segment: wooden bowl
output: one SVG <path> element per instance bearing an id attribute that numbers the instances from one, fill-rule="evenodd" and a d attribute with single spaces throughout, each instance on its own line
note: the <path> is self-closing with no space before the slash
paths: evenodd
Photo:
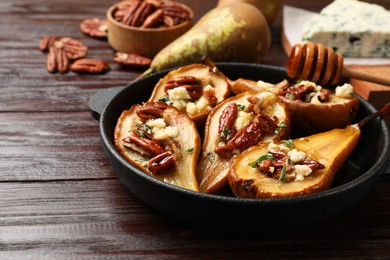
<path id="1" fill-rule="evenodd" d="M 146 57 L 152 58 L 164 47 L 183 34 L 191 28 L 193 24 L 193 11 L 187 6 L 186 6 L 191 12 L 191 19 L 171 27 L 157 28 L 143 28 L 128 26 L 114 19 L 113 15 L 120 3 L 116 3 L 107 10 L 108 29 L 108 42 L 113 49 L 119 52 L 131 53 L 140 55 Z"/>

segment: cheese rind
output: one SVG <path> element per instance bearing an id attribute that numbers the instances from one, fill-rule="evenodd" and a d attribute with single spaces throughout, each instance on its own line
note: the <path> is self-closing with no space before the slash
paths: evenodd
<path id="1" fill-rule="evenodd" d="M 320 14 L 316 15 L 304 25 L 302 35 L 303 42 L 321 43 L 346 57 L 390 57 L 390 12 L 378 5 L 354 0 L 336 0 L 321 11 Z"/>

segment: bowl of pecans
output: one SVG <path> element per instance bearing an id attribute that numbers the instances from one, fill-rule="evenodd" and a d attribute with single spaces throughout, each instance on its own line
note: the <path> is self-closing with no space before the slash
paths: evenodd
<path id="1" fill-rule="evenodd" d="M 151 58 L 156 54 L 164 47 L 190 29 L 193 23 L 193 11 L 187 6 L 178 2 L 170 0 L 126 0 L 118 3 L 110 7 L 107 12 L 108 28 L 108 41 L 112 48 L 119 52 L 135 54 Z"/>

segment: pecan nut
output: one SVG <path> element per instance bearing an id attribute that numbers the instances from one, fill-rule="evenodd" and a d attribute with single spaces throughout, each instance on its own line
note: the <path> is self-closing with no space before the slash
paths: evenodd
<path id="1" fill-rule="evenodd" d="M 110 69 L 109 65 L 104 61 L 103 60 L 91 59 L 81 59 L 77 60 L 71 65 L 70 70 L 73 72 L 79 73 L 96 74 L 100 74 L 109 71 Z"/>
<path id="2" fill-rule="evenodd" d="M 146 28 L 171 27 L 193 18 L 192 12 L 189 8 L 182 4 L 174 1 L 140 0 L 127 0 L 129 1 L 124 1 L 119 4 L 113 14 L 114 19 L 126 25 L 131 26 Z"/>
<path id="3" fill-rule="evenodd" d="M 49 52 L 47 56 L 46 65 L 47 70 L 51 73 L 55 73 L 58 72 L 63 74 L 64 73 L 68 72 L 70 67 L 70 63 L 68 58 L 63 48 L 58 48 L 54 45 L 49 48 Z"/>
<path id="4" fill-rule="evenodd" d="M 187 91 L 192 100 L 197 100 L 203 93 L 203 89 L 200 83 L 201 83 L 199 79 L 195 77 L 191 76 L 178 76 L 180 77 L 173 78 L 167 81 L 167 82 L 164 87 L 165 94 L 166 92 L 167 94 L 168 90 L 173 89 L 177 87 L 184 87 Z"/>
<path id="5" fill-rule="evenodd" d="M 91 18 L 93 19 L 89 19 L 83 20 L 80 24 L 80 31 L 85 34 L 91 37 L 98 38 L 106 38 L 107 36 L 107 32 L 108 28 L 107 23 L 107 19 Z"/>
<path id="6" fill-rule="evenodd" d="M 62 44 L 67 56 L 70 60 L 74 60 L 78 59 L 83 58 L 87 55 L 88 47 L 79 41 L 73 38 L 69 37 L 64 37 L 60 39 L 59 40 Z"/>
<path id="7" fill-rule="evenodd" d="M 164 110 L 169 106 L 166 103 L 162 102 L 147 102 L 141 107 L 137 109 L 136 113 L 141 120 L 142 122 L 146 122 L 147 120 L 161 118 L 163 114 Z"/>
<path id="8" fill-rule="evenodd" d="M 114 58 L 114 61 L 119 64 L 126 67 L 136 69 L 144 68 L 150 66 L 150 65 L 152 61 L 150 58 L 145 57 L 135 54 L 129 54 L 121 52 L 117 52 Z"/>
<path id="9" fill-rule="evenodd" d="M 244 127 L 239 131 L 238 131 L 236 135 L 224 145 L 216 148 L 215 151 L 219 156 L 226 158 L 232 158 L 234 150 L 244 151 L 250 147 L 259 143 L 263 139 L 264 135 L 274 132 L 275 128 L 275 124 L 274 120 L 269 117 L 265 115 L 258 117 L 258 121 L 253 122 Z"/>
<path id="10" fill-rule="evenodd" d="M 146 138 L 141 137 L 133 132 L 132 133 L 132 134 L 122 140 L 126 143 L 133 144 L 137 147 L 143 150 L 147 155 L 151 156 L 155 156 L 160 154 L 164 152 L 164 148 L 160 145 L 158 141 Z"/>
<path id="11" fill-rule="evenodd" d="M 170 151 L 166 151 L 166 152 L 160 154 L 152 158 L 149 162 L 147 167 L 150 172 L 156 175 L 158 175 L 171 172 L 175 170 L 176 169 L 176 165 L 175 161 L 174 156 Z"/>
<path id="12" fill-rule="evenodd" d="M 58 37 L 52 36 L 47 36 L 49 37 L 44 37 L 40 40 L 39 45 L 39 49 L 42 51 L 48 51 L 50 47 L 54 44 L 55 41 L 57 41 Z"/>
<path id="13" fill-rule="evenodd" d="M 236 133 L 236 129 L 234 126 L 234 122 L 238 114 L 238 107 L 236 103 L 231 103 L 224 109 L 219 120 L 219 124 L 218 133 L 222 141 L 227 141 L 231 139 Z"/>

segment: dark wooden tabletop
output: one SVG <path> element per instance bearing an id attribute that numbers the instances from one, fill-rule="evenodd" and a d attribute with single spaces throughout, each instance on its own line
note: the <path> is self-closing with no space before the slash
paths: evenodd
<path id="1" fill-rule="evenodd" d="M 97 121 L 91 117 L 88 106 L 88 99 L 99 90 L 115 86 L 124 86 L 137 77 L 141 71 L 123 69 L 112 61 L 114 53 L 105 40 L 97 40 L 84 35 L 79 30 L 80 20 L 96 17 L 104 18 L 107 8 L 116 2 L 115 0 L 96 1 L 88 0 L 1 0 L 0 6 L 0 259 L 79 259 L 154 258 L 177 259 L 263 258 L 328 259 L 332 258 L 349 259 L 390 259 L 390 183 L 377 181 L 364 199 L 347 211 L 322 223 L 293 233 L 268 235 L 261 234 L 240 235 L 197 228 L 167 216 L 146 205 L 125 188 L 115 175 L 102 148 Z M 104 75 L 51 74 L 46 71 L 45 64 L 46 55 L 38 49 L 39 39 L 51 35 L 73 37 L 80 40 L 89 47 L 88 57 L 108 60 L 112 70 Z M 265 64 L 285 66 L 287 58 L 280 43 L 280 27 L 282 18 L 280 13 L 272 28 L 273 39 L 272 47 L 264 60 Z M 194 9 L 197 18 L 216 5 L 216 0 L 182 1 Z M 285 0 L 286 4 L 318 11 L 331 1 L 311 1 Z M 390 1 L 373 1 L 390 9 Z"/>

